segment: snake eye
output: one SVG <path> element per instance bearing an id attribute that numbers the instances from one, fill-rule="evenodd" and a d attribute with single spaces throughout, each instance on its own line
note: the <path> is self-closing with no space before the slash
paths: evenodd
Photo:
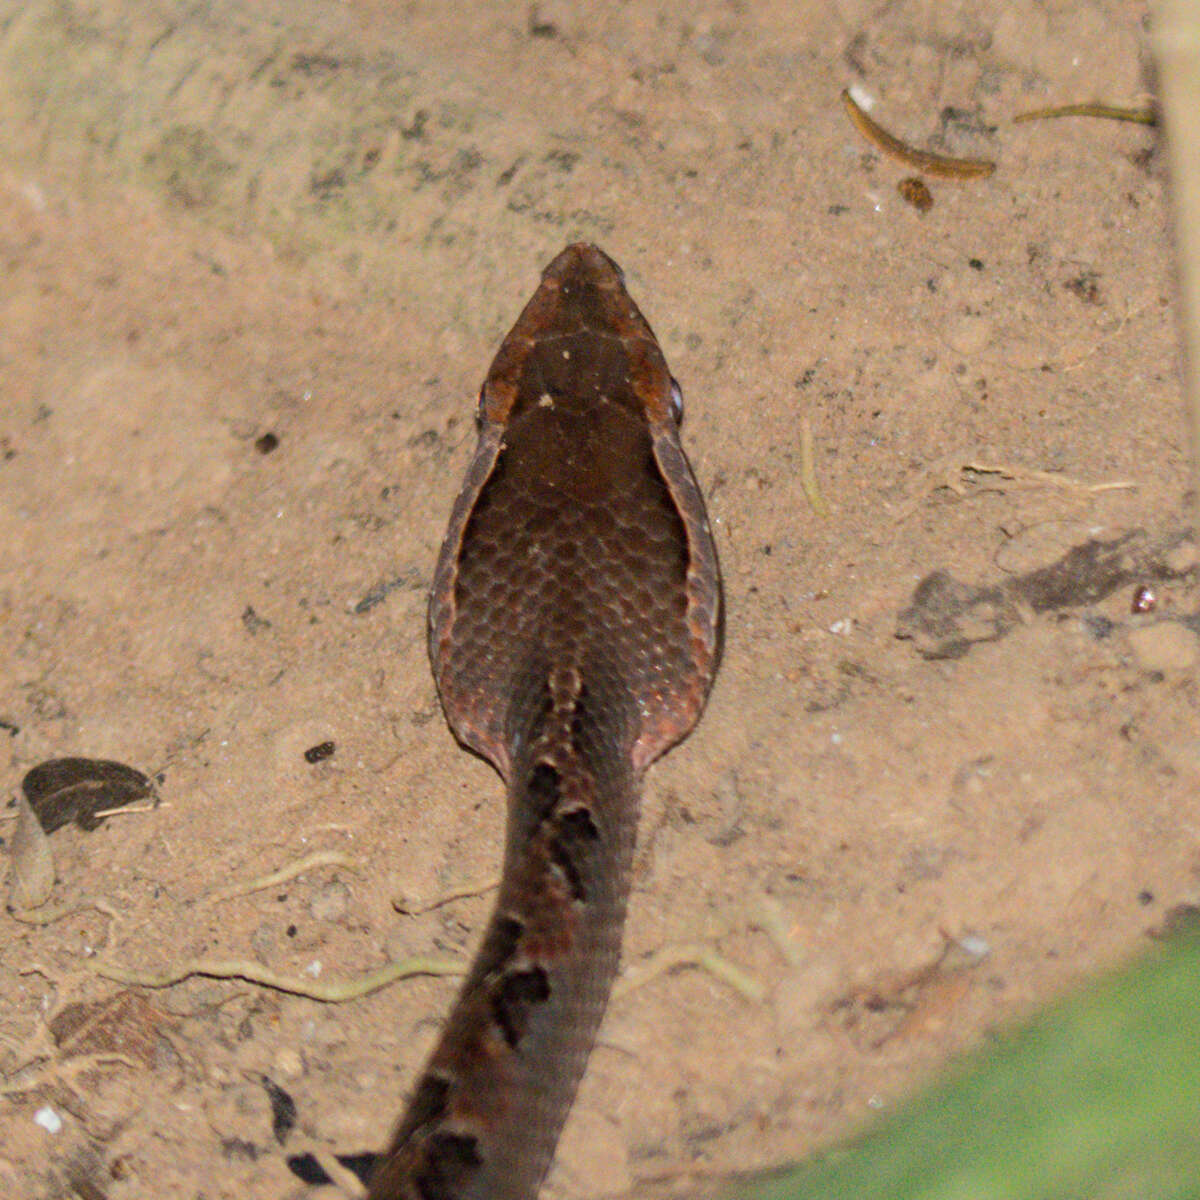
<path id="1" fill-rule="evenodd" d="M 677 381 L 672 376 L 671 380 L 670 411 L 677 425 L 681 424 L 683 417 L 683 396 L 681 388 Z"/>

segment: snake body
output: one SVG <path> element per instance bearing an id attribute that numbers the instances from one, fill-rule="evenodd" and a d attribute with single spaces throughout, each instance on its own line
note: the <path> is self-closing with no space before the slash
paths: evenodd
<path id="1" fill-rule="evenodd" d="M 498 351 L 480 395 L 478 444 L 450 519 L 429 602 L 429 650 L 441 701 L 456 738 L 494 764 L 508 787 L 508 822 L 499 898 L 473 965 L 369 1185 L 369 1200 L 533 1200 L 543 1180 L 602 1017 L 618 964 L 643 774 L 650 763 L 691 731 L 703 707 L 721 652 L 721 599 L 718 566 L 702 499 L 680 444 L 680 395 L 648 324 L 628 294 L 619 267 L 593 245 L 569 245 L 544 271 L 540 285 Z"/>

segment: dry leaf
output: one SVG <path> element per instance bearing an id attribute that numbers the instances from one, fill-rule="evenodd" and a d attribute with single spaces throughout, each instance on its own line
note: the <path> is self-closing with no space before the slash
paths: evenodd
<path id="1" fill-rule="evenodd" d="M 13 909 L 26 910 L 41 907 L 49 898 L 54 888 L 55 872 L 48 838 L 27 799 L 23 795 L 16 798 L 17 820 L 11 844 L 10 903 Z"/>
<path id="2" fill-rule="evenodd" d="M 73 757 L 45 761 L 31 768 L 22 781 L 22 788 L 48 835 L 72 821 L 85 831 L 96 829 L 103 819 L 95 814 L 156 796 L 153 782 L 139 771 L 119 762 Z"/>

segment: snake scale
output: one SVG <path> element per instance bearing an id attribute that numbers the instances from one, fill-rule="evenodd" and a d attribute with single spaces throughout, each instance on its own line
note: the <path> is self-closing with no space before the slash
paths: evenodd
<path id="1" fill-rule="evenodd" d="M 453 510 L 435 574 L 429 609 L 429 651 L 444 712 L 458 740 L 494 764 L 507 786 L 508 814 L 502 878 L 495 912 L 434 1050 L 370 1179 L 369 1200 L 532 1200 L 542 1183 L 602 1017 L 618 964 L 643 775 L 648 765 L 691 731 L 702 710 L 720 657 L 722 624 L 719 571 L 704 504 L 680 443 L 681 396 L 650 327 L 628 294 L 619 267 L 594 246 L 576 243 L 557 255 L 498 352 L 480 393 L 478 444 Z"/>

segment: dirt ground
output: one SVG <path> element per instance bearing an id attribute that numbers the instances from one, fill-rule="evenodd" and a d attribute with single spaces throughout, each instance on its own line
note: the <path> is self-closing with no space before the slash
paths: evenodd
<path id="1" fill-rule="evenodd" d="M 553 254 L 572 239 L 595 240 L 620 262 L 686 394 L 684 438 L 713 519 L 728 603 L 725 661 L 696 734 L 649 773 L 624 961 L 631 976 L 678 944 L 702 944 L 746 975 L 743 989 L 697 965 L 652 974 L 614 999 L 545 1192 L 562 1200 L 697 1193 L 725 1174 L 798 1158 L 890 1108 L 950 1057 L 1141 945 L 1174 905 L 1200 900 L 1200 741 L 1187 479 L 1161 149 L 1154 128 L 1078 117 L 1013 125 L 1022 110 L 1081 99 L 1143 104 L 1150 84 L 1144 3 L 822 3 L 596 4 L 276 4 L 10 3 L 0 7 L 0 743 L 6 793 L 40 760 L 70 755 L 118 760 L 160 777 L 161 806 L 52 835 L 61 919 L 37 927 L 0 914 L 0 1194 L 268 1199 L 308 1194 L 284 1161 L 304 1149 L 344 1153 L 380 1147 L 454 994 L 454 978 L 418 977 L 336 1006 L 231 979 L 125 991 L 94 967 L 160 972 L 191 958 L 247 959 L 297 981 L 342 979 L 409 955 L 465 958 L 487 914 L 499 853 L 503 792 L 490 768 L 457 749 L 441 717 L 424 650 L 425 597 L 450 506 L 473 445 L 473 399 L 493 352 Z M 918 145 L 998 162 L 990 179 L 928 180 L 934 204 L 921 213 L 896 192 L 908 169 L 873 150 L 848 123 L 838 93 L 852 84 L 876 100 L 878 119 Z M 1026 578 L 1081 545 L 1137 532 L 1102 583 L 1069 558 L 1056 592 Z M 213 895 L 317 851 L 348 857 L 252 895 Z M 935 597 L 975 604 L 906 618 L 918 582 L 936 570 L 954 577 Z M 295 1100 L 296 1126 L 280 1145 L 265 1078 Z M 826 513 L 809 501 L 801 477 L 807 428 Z M 1131 612 L 1139 585 L 1154 587 L 1154 611 Z M 328 740 L 335 753 L 311 764 L 303 752 Z"/>

